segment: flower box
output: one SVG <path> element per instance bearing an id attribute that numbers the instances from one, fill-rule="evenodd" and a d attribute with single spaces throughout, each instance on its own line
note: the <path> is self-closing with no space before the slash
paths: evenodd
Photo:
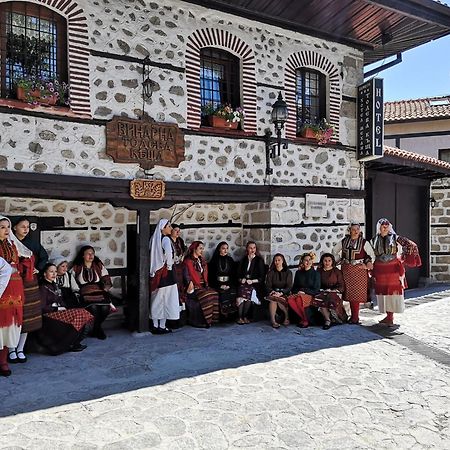
<path id="1" fill-rule="evenodd" d="M 41 97 L 41 92 L 38 88 L 33 90 L 18 86 L 16 92 L 17 99 L 26 102 L 31 103 L 35 102 L 39 104 L 52 106 L 57 104 L 57 95 L 50 95 L 45 97 Z"/>
<path id="2" fill-rule="evenodd" d="M 305 138 L 311 139 L 315 139 L 317 140 L 316 136 L 316 132 L 312 129 L 308 127 L 304 127 L 301 131 L 301 136 Z"/>
<path id="3" fill-rule="evenodd" d="M 225 119 L 225 118 L 213 115 L 209 115 L 211 116 L 208 116 L 208 121 L 209 125 L 215 128 L 232 129 L 237 129 L 239 122 L 230 122 Z"/>

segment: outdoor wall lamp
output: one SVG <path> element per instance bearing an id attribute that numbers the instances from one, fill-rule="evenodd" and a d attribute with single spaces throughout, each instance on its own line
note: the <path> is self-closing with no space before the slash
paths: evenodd
<path id="1" fill-rule="evenodd" d="M 281 92 L 280 91 L 276 102 L 272 105 L 271 120 L 274 125 L 276 136 L 276 138 L 272 138 L 272 134 L 269 130 L 265 134 L 266 169 L 266 175 L 273 175 L 273 170 L 270 166 L 270 159 L 279 156 L 282 144 L 284 149 L 288 149 L 288 141 L 281 138 L 281 132 L 284 127 L 284 125 L 288 118 L 288 108 L 286 103 L 283 99 Z"/>
<path id="2" fill-rule="evenodd" d="M 151 98 L 153 93 L 153 90 L 156 85 L 154 81 L 149 78 L 149 74 L 151 70 L 150 67 L 150 60 L 147 55 L 142 61 L 142 87 L 143 109 L 143 115 L 145 112 L 145 102 Z"/>
<path id="3" fill-rule="evenodd" d="M 431 209 L 434 209 L 436 207 L 437 203 L 436 199 L 432 196 L 431 196 L 429 200 Z"/>

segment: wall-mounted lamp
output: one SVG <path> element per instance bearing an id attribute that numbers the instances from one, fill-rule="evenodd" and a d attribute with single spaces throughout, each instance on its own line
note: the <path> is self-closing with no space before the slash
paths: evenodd
<path id="1" fill-rule="evenodd" d="M 270 159 L 280 155 L 281 146 L 282 144 L 284 149 L 288 149 L 288 141 L 281 138 L 281 132 L 284 127 L 284 125 L 288 118 L 288 108 L 286 103 L 283 99 L 281 92 L 279 92 L 278 98 L 272 106 L 271 120 L 274 125 L 276 134 L 276 138 L 272 138 L 272 133 L 269 131 L 266 132 L 265 137 L 266 163 L 266 175 L 270 175 L 274 172 L 270 165 Z"/>
<path id="2" fill-rule="evenodd" d="M 436 199 L 432 196 L 431 196 L 429 200 L 430 205 L 431 209 L 434 209 L 436 207 L 437 203 Z"/>
<path id="3" fill-rule="evenodd" d="M 151 72 L 150 65 L 150 60 L 147 55 L 142 61 L 142 87 L 143 109 L 143 114 L 145 114 L 145 102 L 151 98 L 153 93 L 153 90 L 156 85 L 154 81 L 149 78 L 149 73 Z"/>

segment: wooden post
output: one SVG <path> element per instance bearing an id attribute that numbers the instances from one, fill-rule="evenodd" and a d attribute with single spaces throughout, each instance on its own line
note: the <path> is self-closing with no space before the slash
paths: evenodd
<path id="1" fill-rule="evenodd" d="M 150 230 L 150 209 L 144 207 L 137 210 L 138 216 L 137 222 L 138 228 L 137 238 L 136 241 L 137 245 L 136 254 L 138 258 L 137 264 L 139 280 L 138 283 L 139 309 L 138 326 L 138 332 L 149 332 L 149 312 L 150 292 L 149 288 L 150 256 L 149 252 Z"/>

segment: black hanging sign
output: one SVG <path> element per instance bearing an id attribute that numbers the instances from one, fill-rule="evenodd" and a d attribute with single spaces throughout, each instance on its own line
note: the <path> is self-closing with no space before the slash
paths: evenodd
<path id="1" fill-rule="evenodd" d="M 367 161 L 378 158 L 383 156 L 384 123 L 383 98 L 383 79 L 378 78 L 374 78 L 358 86 L 357 111 L 357 159 L 361 161 Z"/>

